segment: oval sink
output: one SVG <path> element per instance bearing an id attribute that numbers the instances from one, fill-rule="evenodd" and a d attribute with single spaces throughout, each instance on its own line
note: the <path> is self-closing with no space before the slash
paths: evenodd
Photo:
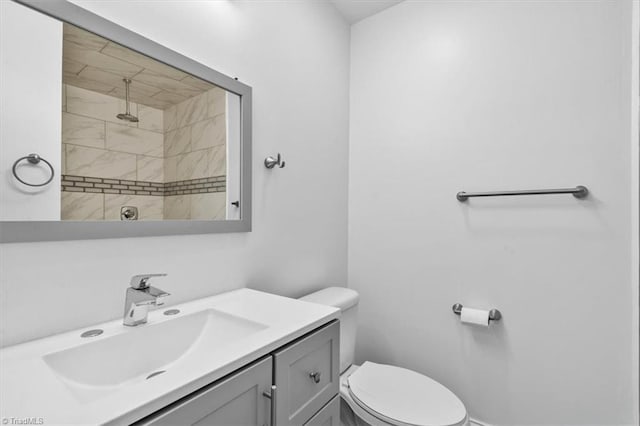
<path id="1" fill-rule="evenodd" d="M 126 383 L 146 380 L 149 375 L 160 370 L 169 370 L 168 365 L 175 362 L 185 355 L 202 339 L 213 339 L 224 344 L 264 329 L 265 325 L 211 309 L 187 315 L 175 317 L 156 324 L 148 324 L 126 329 L 120 334 L 109 336 L 71 348 L 45 355 L 43 360 L 67 385 L 76 398 L 83 402 L 88 402 L 110 393 Z"/>

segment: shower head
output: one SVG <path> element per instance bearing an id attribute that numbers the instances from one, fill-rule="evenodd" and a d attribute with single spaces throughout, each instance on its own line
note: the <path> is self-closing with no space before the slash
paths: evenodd
<path id="1" fill-rule="evenodd" d="M 121 113 L 116 116 L 118 119 L 130 122 L 139 122 L 138 118 L 130 113 L 129 89 L 130 83 L 131 85 L 131 80 L 126 78 L 123 79 L 125 86 L 126 108 L 126 113 Z"/>
<path id="2" fill-rule="evenodd" d="M 135 116 L 129 113 L 121 113 L 116 116 L 118 119 L 130 122 L 139 122 L 139 119 Z"/>

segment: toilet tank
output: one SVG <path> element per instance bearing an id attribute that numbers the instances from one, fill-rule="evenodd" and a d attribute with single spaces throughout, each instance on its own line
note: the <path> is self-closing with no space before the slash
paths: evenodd
<path id="1" fill-rule="evenodd" d="M 341 309 L 340 328 L 340 374 L 353 364 L 354 360 L 357 320 L 357 312 L 359 297 L 358 293 L 351 289 L 339 287 L 330 287 L 299 298 L 302 300 L 308 302 L 331 306 Z"/>

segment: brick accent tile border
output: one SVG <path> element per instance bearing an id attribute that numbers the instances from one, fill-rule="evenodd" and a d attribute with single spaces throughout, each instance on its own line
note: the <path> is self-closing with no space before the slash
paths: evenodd
<path id="1" fill-rule="evenodd" d="M 164 196 L 194 194 L 203 193 L 222 192 L 226 192 L 226 176 L 221 176 L 187 180 L 163 183 L 153 182 L 101 178 L 70 175 L 62 175 L 62 191 L 71 192 L 82 192 L 155 196 Z"/>

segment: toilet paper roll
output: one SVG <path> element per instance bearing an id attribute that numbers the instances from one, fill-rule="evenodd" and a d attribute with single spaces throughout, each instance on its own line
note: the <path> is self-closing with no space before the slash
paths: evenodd
<path id="1" fill-rule="evenodd" d="M 489 323 L 489 310 L 483 310 L 464 307 L 461 310 L 461 322 L 466 323 L 474 324 L 482 326 L 488 327 Z"/>

